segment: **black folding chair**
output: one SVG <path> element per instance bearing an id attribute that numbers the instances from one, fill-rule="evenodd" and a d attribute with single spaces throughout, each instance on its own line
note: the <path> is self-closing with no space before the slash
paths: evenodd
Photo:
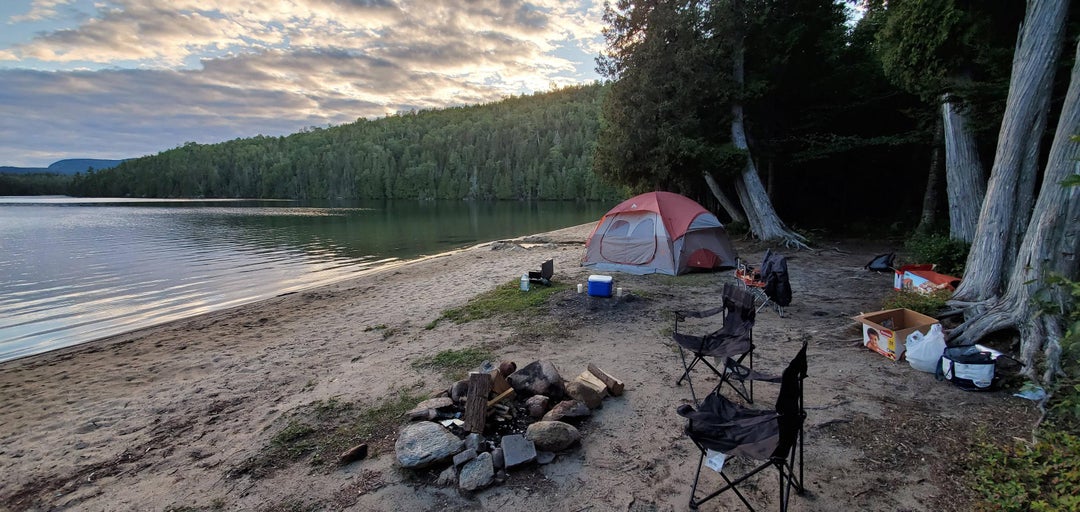
<path id="1" fill-rule="evenodd" d="M 767 250 L 760 267 L 756 269 L 749 265 L 738 263 L 735 275 L 742 287 L 753 293 L 763 301 L 757 308 L 758 312 L 773 303 L 779 317 L 783 318 L 784 314 L 783 308 L 790 304 L 792 297 L 788 274 L 787 260 L 785 256 L 774 252 Z"/>
<path id="2" fill-rule="evenodd" d="M 780 382 L 780 389 L 774 410 L 755 410 L 731 402 L 719 393 L 712 393 L 695 409 L 688 405 L 679 406 L 677 413 L 688 419 L 685 432 L 699 449 L 700 457 L 692 488 L 689 506 L 693 509 L 731 489 L 752 512 L 753 507 L 736 486 L 770 467 L 775 467 L 779 475 L 780 511 L 786 511 L 792 490 L 801 495 L 805 492 L 803 466 L 803 428 L 806 416 L 803 404 L 803 381 L 807 375 L 806 341 L 779 378 L 761 379 Z M 728 457 L 745 457 L 764 462 L 743 475 L 732 480 L 722 466 L 718 471 L 726 485 L 700 499 L 696 497 L 703 464 L 711 451 L 721 453 Z"/>
<path id="3" fill-rule="evenodd" d="M 753 337 L 752 332 L 756 316 L 753 295 L 729 282 L 723 286 L 722 307 L 698 312 L 675 312 L 673 338 L 679 349 L 684 372 L 675 384 L 680 386 L 684 379 L 689 383 L 692 396 L 697 404 L 696 395 L 690 373 L 699 362 L 712 370 L 721 380 L 714 389 L 718 390 L 726 383 L 748 402 L 753 402 L 753 380 L 749 380 L 749 390 L 745 384 L 753 368 Z M 724 316 L 722 327 L 714 332 L 701 336 L 686 334 L 679 331 L 679 322 L 689 318 L 707 318 L 722 312 Z M 708 361 L 707 357 L 715 357 L 717 364 L 723 364 L 722 371 Z M 688 365 L 686 351 L 693 354 L 692 360 Z M 743 365 L 744 360 L 748 361 L 747 365 Z"/>

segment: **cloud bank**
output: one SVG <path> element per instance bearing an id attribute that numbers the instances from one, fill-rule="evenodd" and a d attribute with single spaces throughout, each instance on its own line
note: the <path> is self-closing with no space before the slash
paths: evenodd
<path id="1" fill-rule="evenodd" d="M 601 45 L 601 6 L 591 2 L 573 3 L 554 0 L 172 0 L 120 0 L 90 3 L 85 0 L 33 0 L 22 13 L 1 21 L 12 27 L 49 25 L 53 27 L 0 49 L 0 165 L 44 166 L 57 159 L 71 157 L 117 158 L 156 153 L 190 141 L 210 143 L 239 137 L 288 134 L 308 126 L 326 126 L 408 110 L 487 102 L 501 97 L 596 79 L 592 59 Z"/>

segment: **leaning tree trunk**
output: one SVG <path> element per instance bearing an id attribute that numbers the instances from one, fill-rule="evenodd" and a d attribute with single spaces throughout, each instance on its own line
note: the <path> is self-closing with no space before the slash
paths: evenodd
<path id="1" fill-rule="evenodd" d="M 1029 0 L 1025 20 L 1018 37 L 1005 112 L 999 134 L 995 158 L 974 239 L 967 260 L 964 278 L 953 296 L 953 305 L 970 305 L 997 297 L 1003 285 L 1004 263 L 1009 239 L 1014 232 L 1015 212 L 1020 203 L 1016 193 L 1022 166 L 1033 145 L 1037 146 L 1042 135 L 1038 125 L 1040 113 L 1048 108 L 1054 72 L 1064 35 L 1064 27 L 1068 12 L 1068 0 Z M 980 313 L 977 307 L 968 309 L 968 317 Z"/>
<path id="2" fill-rule="evenodd" d="M 714 196 L 728 215 L 732 222 L 736 222 L 746 224 L 747 220 L 739 206 L 728 197 L 723 191 L 710 172 L 705 171 L 703 174 L 708 187 Z"/>
<path id="3" fill-rule="evenodd" d="M 985 314 L 966 322 L 953 331 L 953 343 L 974 343 L 988 333 L 1010 327 L 1017 328 L 1021 336 L 1021 355 L 1025 375 L 1034 380 L 1038 378 L 1037 359 L 1041 352 L 1045 358 L 1041 380 L 1049 385 L 1060 372 L 1061 339 L 1064 329 L 1061 310 L 1037 311 L 1035 299 L 1036 294 L 1054 304 L 1065 300 L 1061 290 L 1046 288 L 1045 278 L 1053 274 L 1075 278 L 1080 261 L 1080 187 L 1065 187 L 1060 183 L 1069 176 L 1080 174 L 1076 158 L 1080 153 L 1080 144 L 1072 136 L 1080 123 L 1080 43 L 1078 43 L 1068 91 L 1062 110 L 1040 191 L 1017 256 L 1005 296 L 988 304 Z"/>
<path id="4" fill-rule="evenodd" d="M 951 238 L 969 243 L 973 241 L 986 188 L 984 171 L 979 156 L 975 135 L 967 125 L 966 114 L 948 93 L 942 96 L 942 115 L 946 155 L 946 177 Z"/>
<path id="5" fill-rule="evenodd" d="M 743 108 L 741 102 L 737 100 L 732 103 L 731 133 L 734 146 L 746 153 L 746 164 L 737 181 L 736 186 L 740 201 L 749 221 L 751 233 L 763 240 L 778 240 L 790 247 L 806 248 L 806 238 L 786 227 L 777 214 L 762 183 L 748 145 L 745 129 Z M 744 60 L 745 53 L 742 38 L 736 37 L 733 52 L 733 77 L 738 88 L 742 90 L 745 75 Z"/>
<path id="6" fill-rule="evenodd" d="M 936 219 L 938 196 L 938 190 L 940 179 L 941 148 L 944 143 L 943 122 L 943 115 L 936 116 L 930 166 L 923 198 L 922 211 L 919 224 L 916 228 L 916 232 L 924 234 L 928 233 L 933 229 Z"/>

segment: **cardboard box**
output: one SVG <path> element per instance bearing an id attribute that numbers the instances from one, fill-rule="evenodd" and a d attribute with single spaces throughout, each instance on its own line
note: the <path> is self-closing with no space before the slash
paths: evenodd
<path id="1" fill-rule="evenodd" d="M 854 317 L 855 321 L 862 324 L 863 334 L 863 345 L 895 361 L 901 360 L 905 349 L 905 343 L 908 335 L 917 330 L 926 335 L 932 325 L 939 323 L 936 319 L 911 310 L 901 308 L 868 313 Z"/>
<path id="2" fill-rule="evenodd" d="M 952 291 L 960 284 L 960 279 L 928 270 L 910 270 L 904 272 L 901 278 L 900 287 L 906 291 L 911 291 L 924 294 L 930 294 L 939 290 L 947 290 Z"/>
<path id="3" fill-rule="evenodd" d="M 904 265 L 895 269 L 894 276 L 894 284 L 893 286 L 894 290 L 899 290 L 903 289 L 903 282 L 904 274 L 909 271 L 931 271 L 935 268 L 933 264 L 913 264 L 911 265 Z"/>
<path id="4" fill-rule="evenodd" d="M 611 297 L 612 291 L 613 278 L 611 276 L 601 275 L 590 275 L 588 279 L 588 295 L 596 297 Z"/>

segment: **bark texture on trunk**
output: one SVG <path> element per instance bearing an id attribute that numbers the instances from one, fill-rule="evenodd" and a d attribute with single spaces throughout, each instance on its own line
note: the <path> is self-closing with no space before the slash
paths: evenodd
<path id="1" fill-rule="evenodd" d="M 923 201 L 920 222 L 916 229 L 916 233 L 929 233 L 933 228 L 936 221 L 939 181 L 940 183 L 941 155 L 941 149 L 944 143 L 944 128 L 943 115 L 937 115 L 935 119 L 934 138 L 931 159 Z"/>
<path id="2" fill-rule="evenodd" d="M 703 175 L 707 185 L 713 195 L 718 201 L 728 215 L 732 222 L 738 222 L 743 224 L 747 224 L 747 220 L 740 207 L 725 194 L 711 173 L 705 171 Z"/>
<path id="3" fill-rule="evenodd" d="M 973 242 L 986 189 L 984 169 L 979 159 L 978 149 L 974 133 L 967 126 L 966 113 L 947 94 L 943 96 L 942 111 L 946 159 L 946 174 L 950 227 L 950 237 L 969 243 Z"/>
<path id="4" fill-rule="evenodd" d="M 1075 279 L 1080 265 L 1080 187 L 1062 187 L 1061 182 L 1071 175 L 1080 174 L 1080 164 L 1075 160 L 1080 153 L 1080 144 L 1071 138 L 1080 123 L 1080 59 L 1073 65 L 1069 87 L 1038 196 L 1011 273 L 1006 293 L 1003 297 L 990 303 L 985 314 L 967 321 L 952 332 L 954 343 L 974 343 L 990 332 L 1014 326 L 1021 334 L 1021 355 L 1025 375 L 1034 380 L 1040 379 L 1049 385 L 1060 372 L 1061 339 L 1065 329 L 1060 311 L 1038 311 L 1034 299 L 1037 295 L 1054 303 L 1064 300 L 1063 290 L 1048 289 L 1045 280 L 1051 275 L 1060 275 Z M 1044 357 L 1040 376 L 1038 360 L 1040 353 Z M 1080 58 L 1080 42 L 1075 50 Z"/>
<path id="5" fill-rule="evenodd" d="M 1068 0 L 1028 1 L 1024 24 L 1021 29 L 1015 53 L 1006 108 L 999 134 L 994 162 L 966 267 L 964 278 L 953 297 L 957 301 L 972 302 L 988 300 L 999 295 L 1004 284 L 1006 252 L 1015 229 L 1016 211 L 1021 203 L 1017 196 L 1021 170 L 1033 146 L 1037 145 L 1041 136 L 1038 123 L 1049 104 L 1054 72 L 1060 52 L 1068 10 Z"/>

